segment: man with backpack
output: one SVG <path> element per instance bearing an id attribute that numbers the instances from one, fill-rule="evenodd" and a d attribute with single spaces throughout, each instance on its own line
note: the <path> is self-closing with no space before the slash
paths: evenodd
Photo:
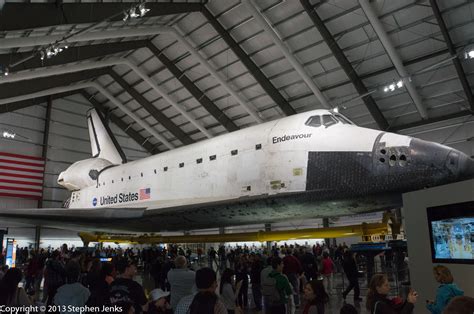
<path id="1" fill-rule="evenodd" d="M 262 282 L 262 293 L 267 304 L 266 313 L 279 314 L 286 314 L 286 306 L 288 303 L 289 298 L 292 294 L 293 290 L 289 282 L 287 277 L 282 274 L 283 270 L 283 263 L 282 259 L 278 257 L 274 257 L 272 260 L 272 272 L 265 277 Z"/>

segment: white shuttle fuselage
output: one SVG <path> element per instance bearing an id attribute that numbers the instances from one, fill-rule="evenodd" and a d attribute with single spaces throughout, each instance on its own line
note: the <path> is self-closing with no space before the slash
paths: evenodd
<path id="1" fill-rule="evenodd" d="M 71 226 L 78 229 L 136 231 L 144 232 L 193 229 L 254 223 L 267 223 L 291 219 L 338 216 L 398 207 L 402 206 L 401 193 L 474 177 L 474 160 L 457 150 L 435 143 L 397 134 L 359 127 L 340 114 L 325 110 L 314 110 L 258 125 L 128 163 L 100 114 L 93 109 L 88 116 L 93 158 L 77 162 L 59 175 L 58 183 L 72 191 L 64 210 L 46 209 L 13 213 L 0 211 L 0 216 L 22 221 L 33 221 L 50 226 Z"/>
<path id="2" fill-rule="evenodd" d="M 327 152 L 371 152 L 375 141 L 380 131 L 358 127 L 351 124 L 336 123 L 327 127 L 323 125 L 316 127 L 305 124 L 310 116 L 334 116 L 327 111 L 319 110 L 278 120 L 241 130 L 126 164 L 110 167 L 101 172 L 94 184 L 72 193 L 69 208 L 106 207 L 145 207 L 149 209 L 167 208 L 186 205 L 230 200 L 244 197 L 301 192 L 306 191 L 308 153 L 312 151 Z M 409 137 L 386 133 L 384 140 L 393 145 L 408 146 L 410 141 Z"/>

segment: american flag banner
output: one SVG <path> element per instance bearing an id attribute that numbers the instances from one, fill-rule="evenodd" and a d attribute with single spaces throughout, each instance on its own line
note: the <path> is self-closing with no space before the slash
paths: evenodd
<path id="1" fill-rule="evenodd" d="M 45 162 L 43 158 L 32 156 L 0 152 L 0 197 L 11 197 L 32 199 L 39 200 L 42 198 L 43 183 L 45 166 Z"/>
<path id="2" fill-rule="evenodd" d="M 145 189 L 140 189 L 139 194 L 139 200 L 143 200 L 150 199 L 150 195 L 151 193 L 150 188 L 143 188 Z"/>

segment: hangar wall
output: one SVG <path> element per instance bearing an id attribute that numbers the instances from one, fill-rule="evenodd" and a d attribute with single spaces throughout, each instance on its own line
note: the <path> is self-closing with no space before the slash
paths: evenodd
<path id="1" fill-rule="evenodd" d="M 404 224 L 407 235 L 409 259 L 409 268 L 416 271 L 411 272 L 411 280 L 412 286 L 419 294 L 416 313 L 430 313 L 424 307 L 424 300 L 435 298 L 438 285 L 435 281 L 432 272 L 432 267 L 436 265 L 432 263 L 430 242 L 426 207 L 429 207 L 470 201 L 474 200 L 474 179 L 456 183 L 408 193 L 403 195 L 403 200 L 404 206 L 403 210 Z M 465 291 L 465 295 L 474 296 L 474 286 L 471 279 L 474 278 L 474 265 L 449 264 L 445 264 L 452 272 L 456 283 Z"/>

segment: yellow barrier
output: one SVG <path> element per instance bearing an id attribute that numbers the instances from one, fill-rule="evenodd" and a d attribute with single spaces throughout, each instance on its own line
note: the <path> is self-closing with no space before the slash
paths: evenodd
<path id="1" fill-rule="evenodd" d="M 126 243 L 144 244 L 163 243 L 210 243 L 233 242 L 255 242 L 278 241 L 302 239 L 327 238 L 332 238 L 358 236 L 365 237 L 375 234 L 388 234 L 388 228 L 386 223 L 364 223 L 360 225 L 353 225 L 336 227 L 299 229 L 278 231 L 264 231 L 241 233 L 213 234 L 173 236 L 149 235 L 140 235 L 142 236 L 130 235 L 96 234 L 82 232 L 78 234 L 84 242 L 103 242 Z"/>

